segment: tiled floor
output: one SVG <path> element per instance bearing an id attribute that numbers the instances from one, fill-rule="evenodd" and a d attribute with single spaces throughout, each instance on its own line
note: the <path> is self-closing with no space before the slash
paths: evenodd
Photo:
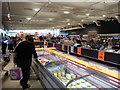
<path id="1" fill-rule="evenodd" d="M 3 75 L 6 73 L 4 72 L 2 72 L 2 88 L 5 88 L 2 90 L 6 90 L 4 89 L 6 88 L 17 90 L 21 88 L 21 84 L 20 86 L 19 81 L 15 80 L 10 80 L 9 74 L 8 76 Z M 27 83 L 30 83 L 32 89 L 33 88 L 42 88 L 42 86 L 39 80 L 38 81 L 35 73 L 31 68 L 31 73 L 29 82 Z M 9 71 L 12 67 L 13 68 L 14 65 L 12 59 L 13 61 L 12 56 L 11 54 L 11 61 L 10 62 L 4 69 Z M 17 89 L 15 89 L 15 88 L 16 88 Z"/>

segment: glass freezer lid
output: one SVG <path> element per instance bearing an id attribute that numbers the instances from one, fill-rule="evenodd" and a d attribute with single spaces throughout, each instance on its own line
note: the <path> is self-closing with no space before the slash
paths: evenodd
<path id="1" fill-rule="evenodd" d="M 88 69 L 89 68 L 84 66 L 69 60 L 70 59 L 65 58 L 50 52 L 45 50 L 42 50 L 38 52 L 44 52 L 44 54 L 42 54 L 43 57 L 49 60 L 51 60 L 51 62 L 48 62 L 47 65 L 44 66 L 56 77 L 65 85 L 67 85 L 67 87 L 72 88 L 76 88 L 74 87 L 79 88 L 117 88 L 119 87 L 119 83 L 117 83 L 118 81 L 111 79 L 107 80 L 107 79 L 105 80 L 106 77 L 103 75 L 105 77 L 101 78 L 102 74 L 96 74 L 96 71 L 94 74 L 94 70 Z M 72 79 L 79 78 L 79 77 L 84 77 L 77 80 L 72 81 L 69 85 L 66 84 L 72 80 Z M 83 83 L 78 83 L 81 82 L 81 80 L 82 79 L 82 81 L 84 81 Z M 84 76 L 87 75 L 89 75 L 85 77 L 82 76 Z M 91 72 L 88 72 L 89 71 Z"/>

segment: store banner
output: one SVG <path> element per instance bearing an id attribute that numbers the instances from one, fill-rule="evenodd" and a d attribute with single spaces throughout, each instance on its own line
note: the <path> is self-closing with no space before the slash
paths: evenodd
<path id="1" fill-rule="evenodd" d="M 77 54 L 81 55 L 81 48 L 77 48 Z"/>
<path id="2" fill-rule="evenodd" d="M 70 52 L 73 53 L 74 53 L 74 47 L 72 45 L 71 48 Z"/>
<path id="3" fill-rule="evenodd" d="M 99 60 L 103 60 L 104 62 L 105 52 L 103 51 L 98 51 L 98 58 Z"/>
<path id="4" fill-rule="evenodd" d="M 64 50 L 64 45 L 62 45 L 62 50 Z"/>

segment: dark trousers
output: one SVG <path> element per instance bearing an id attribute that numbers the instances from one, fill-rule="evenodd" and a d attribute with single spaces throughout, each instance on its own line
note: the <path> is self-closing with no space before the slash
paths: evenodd
<path id="1" fill-rule="evenodd" d="M 2 45 L 2 54 L 6 54 L 6 52 L 7 44 L 3 44 L 5 45 Z"/>
<path id="2" fill-rule="evenodd" d="M 24 87 L 26 87 L 30 74 L 30 67 L 21 67 L 22 71 L 22 77 L 24 77 L 20 80 L 20 84 Z"/>

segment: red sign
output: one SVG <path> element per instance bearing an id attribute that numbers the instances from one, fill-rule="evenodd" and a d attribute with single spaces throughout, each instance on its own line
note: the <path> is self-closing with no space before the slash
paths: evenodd
<path id="1" fill-rule="evenodd" d="M 64 45 L 62 45 L 62 50 L 64 50 Z"/>
<path id="2" fill-rule="evenodd" d="M 39 32 L 35 32 L 36 36 L 38 33 Z"/>
<path id="3" fill-rule="evenodd" d="M 81 48 L 77 48 L 77 54 L 81 55 Z"/>
<path id="4" fill-rule="evenodd" d="M 99 51 L 98 54 L 98 58 L 99 60 L 103 60 L 104 61 L 105 52 L 103 51 Z"/>
<path id="5" fill-rule="evenodd" d="M 23 34 L 22 30 L 20 33 Z"/>

